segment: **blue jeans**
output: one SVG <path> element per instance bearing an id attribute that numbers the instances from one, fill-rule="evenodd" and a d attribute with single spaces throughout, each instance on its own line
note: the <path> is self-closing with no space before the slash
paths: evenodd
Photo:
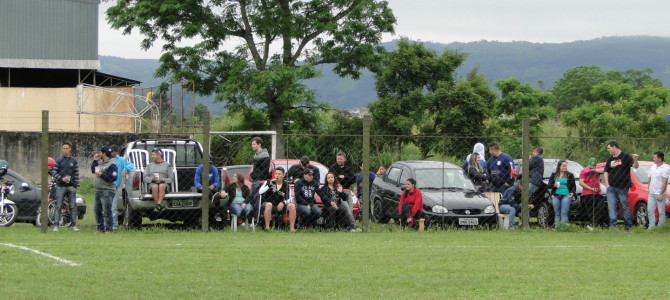
<path id="1" fill-rule="evenodd" d="M 510 205 L 504 204 L 502 205 L 501 205 L 499 209 L 501 214 L 508 214 L 509 216 L 509 227 L 510 229 L 514 228 L 515 224 L 514 220 L 515 220 L 516 213 L 516 209 Z"/>
<path id="2" fill-rule="evenodd" d="M 632 226 L 632 222 L 630 210 L 628 206 L 628 189 L 617 188 L 610 186 L 607 189 L 607 195 L 608 211 L 610 222 L 610 227 L 616 227 L 618 219 L 617 216 L 617 205 L 620 205 L 622 210 L 625 223 L 625 228 L 629 230 Z"/>
<path id="3" fill-rule="evenodd" d="M 60 221 L 61 215 L 61 211 L 63 203 L 64 197 L 67 196 L 69 201 L 70 212 L 71 220 L 70 226 L 72 227 L 76 226 L 77 222 L 77 216 L 76 193 L 76 188 L 73 186 L 65 186 L 61 187 L 56 185 L 56 207 L 55 216 L 54 220 L 55 222 L 54 226 L 58 226 Z"/>
<path id="4" fill-rule="evenodd" d="M 313 204 L 309 206 L 303 205 L 297 205 L 297 209 L 298 215 L 301 219 L 303 225 L 307 224 L 305 223 L 310 223 L 316 220 L 320 217 L 322 216 L 322 210 L 315 204 Z"/>
<path id="5" fill-rule="evenodd" d="M 116 194 L 114 190 L 100 190 L 95 193 L 94 211 L 97 229 L 98 231 L 103 232 L 108 231 L 112 231 L 113 226 L 112 217 L 112 202 L 115 194 Z"/>
<path id="6" fill-rule="evenodd" d="M 246 204 L 244 208 L 240 207 L 242 203 L 231 203 L 230 206 L 230 212 L 234 214 L 239 218 L 244 215 L 245 216 L 249 216 L 253 206 L 250 204 Z"/>
<path id="7" fill-rule="evenodd" d="M 648 211 L 649 229 L 653 229 L 656 225 L 655 211 L 657 207 L 659 216 L 658 224 L 659 228 L 666 220 L 665 211 L 665 197 L 663 197 L 663 200 L 657 200 L 658 194 L 653 194 L 649 193 L 648 198 Z"/>
<path id="8" fill-rule="evenodd" d="M 552 202 L 554 210 L 555 217 L 554 226 L 558 226 L 560 222 L 567 224 L 569 224 L 569 218 L 568 220 L 570 207 L 572 200 L 572 198 L 567 195 L 560 195 L 554 194 L 556 195 L 552 195 Z"/>

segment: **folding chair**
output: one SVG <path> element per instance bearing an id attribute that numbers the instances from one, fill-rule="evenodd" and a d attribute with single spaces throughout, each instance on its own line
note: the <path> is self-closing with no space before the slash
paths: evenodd
<path id="1" fill-rule="evenodd" d="M 134 164 L 136 170 L 143 172 L 146 166 L 148 165 L 149 161 L 149 154 L 147 150 L 137 149 L 132 149 L 127 152 L 127 157 L 130 162 Z"/>
<path id="2" fill-rule="evenodd" d="M 172 186 L 172 191 L 175 192 L 179 191 L 178 188 L 178 176 L 176 166 L 176 152 L 175 150 L 167 149 L 161 149 L 163 157 L 163 160 L 167 161 L 172 168 L 173 170 L 174 178 Z"/>

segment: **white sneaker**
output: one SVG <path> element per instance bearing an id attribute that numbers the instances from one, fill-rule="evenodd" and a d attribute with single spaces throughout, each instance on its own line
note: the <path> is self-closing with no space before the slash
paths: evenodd
<path id="1" fill-rule="evenodd" d="M 59 227 L 57 226 L 56 225 L 53 229 L 53 232 L 58 232 L 59 231 Z"/>
<path id="2" fill-rule="evenodd" d="M 71 227 L 71 231 L 75 232 L 79 232 L 79 230 L 76 226 L 72 226 L 74 227 Z"/>
<path id="3" fill-rule="evenodd" d="M 587 225 L 586 228 L 588 231 L 593 231 L 594 230 L 593 227 L 592 227 L 589 225 Z"/>
<path id="4" fill-rule="evenodd" d="M 363 231 L 359 228 L 356 228 L 354 229 L 349 230 L 349 232 L 355 233 L 359 233 Z"/>

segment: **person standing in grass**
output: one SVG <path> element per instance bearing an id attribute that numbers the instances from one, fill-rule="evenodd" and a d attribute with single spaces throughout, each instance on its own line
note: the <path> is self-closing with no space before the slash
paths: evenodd
<path id="1" fill-rule="evenodd" d="M 412 178 L 408 178 L 405 183 L 405 189 L 400 198 L 398 209 L 400 216 L 402 227 L 409 226 L 414 227 L 415 223 L 413 220 L 423 218 L 423 200 L 422 193 L 419 188 L 416 187 L 416 180 Z"/>
<path id="2" fill-rule="evenodd" d="M 115 195 L 112 201 L 112 231 L 118 231 L 118 202 L 123 196 L 123 190 L 129 186 L 127 185 L 124 186 L 123 182 L 134 170 L 134 164 L 130 162 L 123 157 L 118 155 L 119 151 L 117 145 L 113 145 L 109 147 L 112 152 L 112 157 L 115 161 L 119 170 L 117 178 L 115 182 L 116 190 Z"/>
<path id="3" fill-rule="evenodd" d="M 346 155 L 343 151 L 339 151 L 336 155 L 336 163 L 330 167 L 329 172 L 333 173 L 336 177 L 338 182 L 346 189 L 350 189 L 355 182 L 356 178 L 355 172 L 345 163 L 347 162 Z"/>
<path id="4" fill-rule="evenodd" d="M 568 171 L 568 164 L 566 160 L 559 160 L 557 164 L 556 171 L 550 175 L 548 186 L 551 187 L 552 202 L 554 210 L 555 218 L 554 224 L 557 228 L 561 222 L 569 225 L 569 212 L 572 200 L 576 192 L 576 187 L 574 175 Z"/>
<path id="5" fill-rule="evenodd" d="M 485 170 L 485 169 L 480 163 L 480 153 L 472 153 L 469 157 L 469 161 L 467 165 L 467 174 L 475 186 L 481 191 L 488 191 L 488 175 Z"/>
<path id="6" fill-rule="evenodd" d="M 502 193 L 514 183 L 514 178 L 512 178 L 512 171 L 514 168 L 514 164 L 512 158 L 507 154 L 502 152 L 499 145 L 497 143 L 493 143 L 489 146 L 489 150 L 491 157 L 486 166 L 489 171 L 489 181 L 492 186 L 492 191 Z"/>
<path id="7" fill-rule="evenodd" d="M 53 179 L 56 183 L 56 199 L 55 222 L 53 231 L 58 231 L 62 205 L 65 197 L 67 196 L 68 198 L 71 214 L 71 221 L 70 226 L 72 231 L 80 231 L 77 227 L 76 190 L 79 183 L 79 169 L 77 160 L 71 156 L 71 144 L 68 142 L 63 143 L 61 148 L 63 156 L 56 161 L 54 165 L 53 175 Z"/>
<path id="8" fill-rule="evenodd" d="M 116 193 L 116 187 L 115 183 L 118 176 L 118 168 L 115 160 L 111 157 L 112 153 L 111 148 L 104 146 L 99 149 L 100 153 L 94 154 L 94 159 L 91 165 L 91 170 L 95 176 L 94 184 L 96 191 L 95 195 L 94 210 L 97 228 L 98 232 L 113 232 L 112 209 L 112 205 L 113 199 Z"/>
<path id="9" fill-rule="evenodd" d="M 596 169 L 596 159 L 592 157 L 587 160 L 586 167 L 580 172 L 579 179 L 579 183 L 582 188 L 581 199 L 583 202 L 585 207 L 590 208 L 591 211 L 589 212 L 593 225 L 596 221 L 595 210 L 600 198 L 600 174 L 603 173 L 603 169 Z"/>
<path id="10" fill-rule="evenodd" d="M 651 230 L 656 227 L 656 210 L 658 207 L 658 213 L 659 217 L 658 224 L 659 228 L 666 220 L 665 210 L 666 188 L 668 184 L 668 177 L 670 177 L 670 166 L 664 163 L 664 152 L 655 152 L 653 155 L 653 164 L 650 170 L 648 180 L 648 216 L 649 224 L 648 229 Z"/>
<path id="11" fill-rule="evenodd" d="M 628 231 L 632 228 L 632 222 L 631 213 L 628 204 L 628 191 L 632 184 L 630 176 L 631 167 L 638 168 L 638 154 L 630 155 L 620 150 L 617 141 L 612 141 L 607 144 L 607 150 L 610 155 L 606 163 L 604 170 L 604 184 L 607 188 L 607 193 L 608 211 L 610 222 L 610 228 L 616 227 L 618 221 L 617 214 L 618 205 L 622 208 L 625 224 L 625 230 Z"/>

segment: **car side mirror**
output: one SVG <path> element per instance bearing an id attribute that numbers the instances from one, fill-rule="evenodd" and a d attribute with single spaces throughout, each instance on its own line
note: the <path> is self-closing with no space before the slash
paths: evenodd
<path id="1" fill-rule="evenodd" d="M 21 191 L 23 191 L 23 192 L 31 190 L 30 186 L 25 182 L 22 182 L 21 187 Z"/>

